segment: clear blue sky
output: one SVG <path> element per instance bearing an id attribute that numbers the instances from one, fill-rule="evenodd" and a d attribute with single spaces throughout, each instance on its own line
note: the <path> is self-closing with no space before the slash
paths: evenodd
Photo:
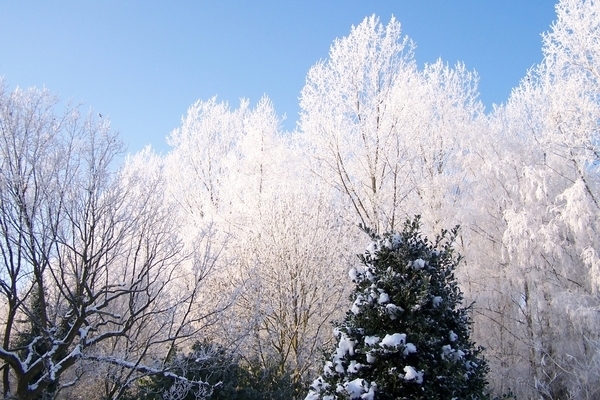
<path id="1" fill-rule="evenodd" d="M 419 65 L 441 59 L 451 64 L 461 61 L 480 75 L 480 98 L 489 110 L 492 103 L 502 103 L 531 66 L 541 61 L 541 32 L 547 31 L 555 17 L 553 0 L 202 0 L 158 1 L 0 0 L 0 73 L 11 87 L 45 86 L 65 100 L 81 101 L 112 120 L 113 127 L 119 130 L 130 152 L 137 152 L 150 143 L 159 153 L 169 150 L 164 139 L 179 123 L 190 105 L 198 99 L 206 100 L 215 95 L 237 109 L 241 97 L 248 98 L 253 106 L 264 94 L 271 98 L 278 114 L 288 116 L 283 128 L 290 130 L 294 128 L 299 110 L 298 98 L 309 68 L 319 60 L 327 57 L 329 48 L 334 39 L 348 34 L 352 25 L 357 25 L 367 16 L 376 14 L 385 25 L 393 14 L 402 24 L 403 33 L 416 41 L 416 59 Z"/>

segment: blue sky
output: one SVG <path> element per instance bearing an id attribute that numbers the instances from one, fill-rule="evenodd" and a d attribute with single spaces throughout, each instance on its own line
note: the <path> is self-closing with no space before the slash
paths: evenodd
<path id="1" fill-rule="evenodd" d="M 298 98 L 309 68 L 318 61 L 327 57 L 329 48 L 335 38 L 345 36 L 368 15 L 376 14 L 385 25 L 393 14 L 401 23 L 403 32 L 416 42 L 416 59 L 419 65 L 441 59 L 451 64 L 461 61 L 480 75 L 480 98 L 489 110 L 492 103 L 502 103 L 530 67 L 541 61 L 541 33 L 548 30 L 555 17 L 553 0 L 256 0 L 252 1 L 214 0 L 146 1 L 131 0 L 80 1 L 0 0 L 0 73 L 11 87 L 45 86 L 63 99 L 82 103 L 111 118 L 113 127 L 119 130 L 130 152 L 137 152 L 149 143 L 160 152 L 168 151 L 165 138 L 179 123 L 190 105 L 198 99 L 206 100 L 215 95 L 237 109 L 241 97 L 248 98 L 253 105 L 265 94 L 271 99 L 278 114 L 288 116 L 283 127 L 289 131 L 294 128 L 299 110 Z"/>

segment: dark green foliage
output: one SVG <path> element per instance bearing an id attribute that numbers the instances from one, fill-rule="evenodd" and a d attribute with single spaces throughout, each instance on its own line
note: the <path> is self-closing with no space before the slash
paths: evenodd
<path id="1" fill-rule="evenodd" d="M 175 375 L 186 378 L 191 382 L 202 382 L 206 384 L 191 383 L 187 385 L 173 377 L 159 375 L 145 378 L 138 382 L 137 386 L 129 391 L 125 398 L 153 400 L 163 399 L 165 392 L 178 388 L 182 390 L 188 390 L 183 400 L 196 400 L 200 390 L 208 394 L 210 399 L 221 400 L 237 399 L 235 400 L 291 399 L 293 388 L 289 374 L 281 374 L 275 365 L 271 368 L 257 367 L 260 362 L 244 364 L 238 357 L 233 355 L 225 348 L 207 341 L 194 343 L 191 353 L 184 355 L 176 355 L 167 363 L 171 366 L 168 370 Z"/>
<path id="2" fill-rule="evenodd" d="M 43 355 L 50 351 L 52 346 L 52 342 L 51 333 L 55 337 L 61 335 L 66 328 L 65 324 L 59 325 L 60 331 L 53 331 L 49 332 L 42 327 L 42 307 L 39 292 L 39 287 L 31 292 L 29 300 L 30 305 L 26 310 L 26 320 L 23 321 L 25 330 L 16 333 L 14 346 L 22 359 L 26 359 L 29 357 L 32 363 L 36 362 Z M 40 400 L 48 400 L 54 398 L 59 388 L 57 379 L 52 381 L 48 377 L 47 381 L 40 383 L 45 389 L 36 397 Z M 32 376 L 31 382 L 37 382 L 48 368 L 44 368 L 41 372 Z"/>
<path id="3" fill-rule="evenodd" d="M 421 235 L 419 217 L 405 222 L 403 230 L 400 234 L 389 233 L 379 236 L 368 231 L 373 241 L 365 253 L 359 256 L 363 267 L 359 270 L 352 270 L 350 274 L 356 286 L 351 298 L 355 302 L 343 322 L 336 327 L 337 347 L 325 366 L 323 375 L 312 384 L 308 399 L 330 398 L 345 399 L 486 399 L 486 375 L 488 368 L 479 348 L 470 340 L 470 320 L 468 309 L 461 305 L 463 298 L 453 273 L 461 258 L 454 254 L 452 244 L 459 228 L 442 232 L 433 243 Z"/>
<path id="4" fill-rule="evenodd" d="M 292 379 L 291 372 L 286 370 L 282 371 L 280 365 L 275 362 L 260 363 L 258 359 L 243 365 L 243 367 L 238 365 L 240 373 L 237 382 L 237 392 L 230 392 L 230 396 L 224 396 L 223 399 L 252 400 L 289 400 L 295 398 L 294 394 L 299 391 Z"/>

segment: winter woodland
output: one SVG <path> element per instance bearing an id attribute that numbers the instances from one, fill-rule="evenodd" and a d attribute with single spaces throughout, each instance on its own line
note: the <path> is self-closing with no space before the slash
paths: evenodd
<path id="1" fill-rule="evenodd" d="M 463 64 L 450 66 L 442 60 L 421 67 L 414 61 L 415 44 L 402 34 L 400 21 L 370 16 L 331 45 L 329 56 L 309 69 L 300 97 L 301 114 L 296 130 L 284 133 L 273 103 L 266 97 L 253 106 L 246 99 L 234 107 L 215 98 L 196 102 L 168 138 L 171 151 L 160 155 L 149 148 L 122 161 L 123 147 L 107 119 L 61 102 L 47 90 L 0 88 L 0 350 L 2 390 L 5 398 L 168 398 L 306 398 L 311 383 L 323 373 L 324 361 L 338 343 L 331 322 L 343 320 L 353 305 L 350 271 L 361 263 L 358 257 L 371 242 L 358 224 L 380 234 L 401 231 L 404 221 L 420 214 L 423 233 L 433 238 L 438 231 L 460 225 L 453 248 L 463 258 L 454 271 L 472 322 L 470 335 L 489 365 L 488 389 L 492 397 L 512 393 L 518 398 L 585 399 L 600 398 L 600 1 L 562 0 L 556 7 L 556 20 L 542 38 L 544 60 L 526 74 L 505 103 L 486 111 L 478 98 L 477 75 Z M 415 381 L 425 378 L 415 369 L 405 371 Z M 406 337 L 391 344 L 408 345 Z"/>

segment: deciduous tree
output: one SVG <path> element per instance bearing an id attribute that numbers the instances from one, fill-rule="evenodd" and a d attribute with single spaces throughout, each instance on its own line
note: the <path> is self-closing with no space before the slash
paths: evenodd
<path id="1" fill-rule="evenodd" d="M 68 108 L 62 114 L 56 99 L 45 90 L 15 90 L 10 93 L 2 83 L 0 94 L 0 253 L 2 259 L 0 282 L 3 327 L 0 358 L 3 362 L 3 396 L 24 399 L 39 398 L 51 388 L 55 392 L 78 381 L 80 370 L 74 367 L 84 361 L 117 366 L 128 371 L 128 380 L 142 375 L 165 373 L 159 364 L 152 363 L 153 357 L 193 331 L 193 323 L 198 316 L 189 311 L 197 299 L 196 290 L 175 291 L 181 265 L 190 257 L 175 229 L 170 209 L 164 206 L 161 193 L 149 179 L 119 181 L 115 169 L 116 158 L 122 150 L 121 143 L 106 118 L 99 119 L 91 113 L 81 116 L 77 108 Z M 135 347 L 112 347 L 115 342 L 135 343 Z"/>

